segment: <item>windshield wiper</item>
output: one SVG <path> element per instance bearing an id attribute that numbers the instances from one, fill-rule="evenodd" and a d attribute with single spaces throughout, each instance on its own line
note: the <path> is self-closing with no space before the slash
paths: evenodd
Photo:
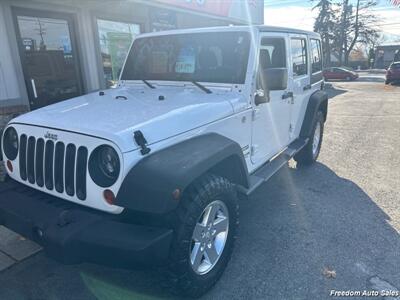
<path id="1" fill-rule="evenodd" d="M 150 88 L 153 89 L 155 89 L 155 86 L 151 84 L 146 80 L 143 79 L 142 81 Z"/>
<path id="2" fill-rule="evenodd" d="M 203 91 L 207 93 L 207 94 L 211 94 L 212 92 L 212 91 L 203 85 L 195 81 L 192 81 L 190 82 L 199 88 Z"/>

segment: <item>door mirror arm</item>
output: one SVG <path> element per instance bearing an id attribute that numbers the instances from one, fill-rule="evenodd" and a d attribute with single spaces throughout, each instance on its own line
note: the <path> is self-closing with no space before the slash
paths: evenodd
<path id="1" fill-rule="evenodd" d="M 286 92 L 282 95 L 282 99 L 284 100 L 289 98 L 293 98 L 294 96 L 293 92 Z"/>
<path id="2" fill-rule="evenodd" d="M 262 89 L 257 89 L 255 93 L 255 96 L 264 97 L 265 97 L 265 91 Z"/>
<path id="3" fill-rule="evenodd" d="M 265 90 L 261 89 L 257 89 L 254 94 L 255 105 L 257 105 L 257 106 L 264 103 L 268 103 L 269 101 L 269 92 L 266 93 Z"/>

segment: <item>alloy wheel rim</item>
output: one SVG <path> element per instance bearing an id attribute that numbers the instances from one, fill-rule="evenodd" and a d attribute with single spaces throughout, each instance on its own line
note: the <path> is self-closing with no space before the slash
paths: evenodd
<path id="1" fill-rule="evenodd" d="M 209 272 L 214 268 L 222 255 L 227 240 L 229 227 L 229 215 L 227 207 L 222 201 L 216 200 L 207 205 L 196 224 L 192 236 L 190 249 L 189 253 L 190 257 L 190 263 L 193 270 L 196 274 L 201 275 L 207 274 Z"/>
<path id="2" fill-rule="evenodd" d="M 321 133 L 321 126 L 319 122 L 318 122 L 315 129 L 313 140 L 312 151 L 315 158 L 318 153 L 319 148 Z"/>

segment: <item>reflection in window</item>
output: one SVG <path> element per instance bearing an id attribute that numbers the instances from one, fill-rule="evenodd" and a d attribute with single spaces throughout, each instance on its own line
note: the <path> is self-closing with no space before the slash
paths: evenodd
<path id="1" fill-rule="evenodd" d="M 64 52 L 64 54 L 70 54 L 72 50 L 70 39 L 68 24 L 66 20 L 25 16 L 17 16 L 23 46 L 25 51 L 40 51 L 60 50 Z"/>
<path id="2" fill-rule="evenodd" d="M 134 42 L 121 78 L 124 80 L 139 80 L 192 81 L 222 83 L 232 83 L 243 84 L 245 80 L 250 44 L 250 35 L 246 32 L 211 32 L 207 33 L 179 34 L 162 36 L 147 37 L 138 39 Z"/>
<path id="3" fill-rule="evenodd" d="M 115 85 L 118 79 L 131 43 L 136 35 L 140 33 L 140 25 L 99 19 L 97 20 L 99 35 L 100 45 L 105 82 L 107 87 Z"/>
<path id="4" fill-rule="evenodd" d="M 25 79 L 29 82 L 28 93 L 30 97 L 32 108 L 40 107 L 80 95 L 80 87 L 78 66 L 76 60 L 76 54 L 73 49 L 72 44 L 72 39 L 70 33 L 70 23 L 65 19 L 60 19 L 30 16 L 17 16 L 18 27 L 20 35 L 20 46 Z"/>
<path id="5" fill-rule="evenodd" d="M 293 67 L 293 75 L 296 76 L 306 75 L 308 72 L 307 51 L 306 39 L 300 39 L 294 38 L 296 39 L 292 39 L 291 44 L 292 59 Z"/>
<path id="6" fill-rule="evenodd" d="M 318 72 L 322 70 L 322 58 L 321 43 L 320 41 L 315 39 L 311 39 L 311 47 L 312 73 L 314 73 Z"/>

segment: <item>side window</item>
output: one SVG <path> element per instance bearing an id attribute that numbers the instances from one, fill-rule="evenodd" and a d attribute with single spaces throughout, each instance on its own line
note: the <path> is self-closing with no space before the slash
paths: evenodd
<path id="1" fill-rule="evenodd" d="M 312 73 L 316 73 L 322 71 L 322 57 L 321 44 L 320 40 L 315 39 L 311 39 L 311 59 Z"/>
<path id="2" fill-rule="evenodd" d="M 283 37 L 266 37 L 261 40 L 259 59 L 259 69 L 257 79 L 257 88 L 261 88 L 265 90 L 284 90 L 287 85 L 287 72 L 288 74 L 287 66 L 286 43 Z"/>
<path id="3" fill-rule="evenodd" d="M 295 76 L 299 76 L 308 74 L 308 67 L 307 50 L 307 46 L 306 39 L 300 38 L 292 38 L 291 41 L 291 53 L 293 65 L 293 75 Z"/>
<path id="4" fill-rule="evenodd" d="M 285 42 L 284 38 L 264 38 L 261 40 L 260 61 L 260 65 L 262 69 L 279 68 L 286 68 L 286 55 Z"/>

